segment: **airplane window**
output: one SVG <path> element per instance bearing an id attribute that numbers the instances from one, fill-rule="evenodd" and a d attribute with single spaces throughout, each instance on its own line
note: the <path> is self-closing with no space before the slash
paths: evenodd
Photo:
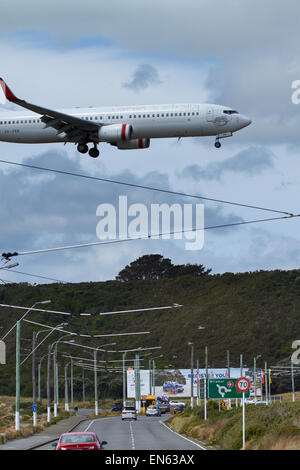
<path id="1" fill-rule="evenodd" d="M 108 116 L 108 119 L 110 119 L 110 116 Z"/>
<path id="2" fill-rule="evenodd" d="M 155 117 L 155 114 L 152 114 L 152 117 Z"/>
<path id="3" fill-rule="evenodd" d="M 235 110 L 223 110 L 223 113 L 228 114 L 237 114 L 239 113 Z"/>

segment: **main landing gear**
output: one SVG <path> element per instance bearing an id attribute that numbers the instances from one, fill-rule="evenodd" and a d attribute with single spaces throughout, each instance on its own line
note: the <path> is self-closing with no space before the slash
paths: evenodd
<path id="1" fill-rule="evenodd" d="M 93 145 L 95 146 L 90 149 L 89 149 L 87 144 L 83 143 L 79 143 L 77 147 L 78 152 L 84 154 L 88 152 L 91 158 L 96 158 L 98 157 L 100 153 L 98 149 L 96 144 Z"/>

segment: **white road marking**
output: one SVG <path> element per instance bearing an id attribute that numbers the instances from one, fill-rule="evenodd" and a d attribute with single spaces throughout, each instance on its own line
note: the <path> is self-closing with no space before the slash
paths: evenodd
<path id="1" fill-rule="evenodd" d="M 132 427 L 132 423 L 130 420 L 130 432 L 131 436 L 132 450 L 135 450 L 135 443 L 133 431 Z"/>
<path id="2" fill-rule="evenodd" d="M 92 420 L 87 427 L 84 432 L 87 432 L 90 427 L 94 422 L 96 420 Z"/>
<path id="3" fill-rule="evenodd" d="M 176 432 L 170 428 L 165 424 L 161 421 L 158 422 L 171 432 L 175 434 L 183 439 L 187 440 L 188 441 L 198 447 L 202 450 L 207 450 L 207 449 L 199 444 L 198 444 L 184 436 Z"/>

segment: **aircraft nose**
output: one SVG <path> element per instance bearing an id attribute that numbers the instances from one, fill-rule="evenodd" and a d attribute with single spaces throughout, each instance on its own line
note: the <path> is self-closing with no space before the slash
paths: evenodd
<path id="1" fill-rule="evenodd" d="M 253 121 L 246 116 L 242 115 L 240 115 L 240 124 L 243 126 L 241 127 L 245 127 L 251 124 L 252 122 Z"/>

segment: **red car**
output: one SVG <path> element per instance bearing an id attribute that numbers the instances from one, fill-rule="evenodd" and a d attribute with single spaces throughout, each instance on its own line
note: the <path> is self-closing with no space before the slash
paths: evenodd
<path id="1" fill-rule="evenodd" d="M 100 441 L 95 433 L 91 432 L 74 432 L 72 433 L 65 433 L 61 435 L 57 444 L 52 444 L 55 450 L 104 450 L 103 446 L 108 443 L 105 441 Z"/>

